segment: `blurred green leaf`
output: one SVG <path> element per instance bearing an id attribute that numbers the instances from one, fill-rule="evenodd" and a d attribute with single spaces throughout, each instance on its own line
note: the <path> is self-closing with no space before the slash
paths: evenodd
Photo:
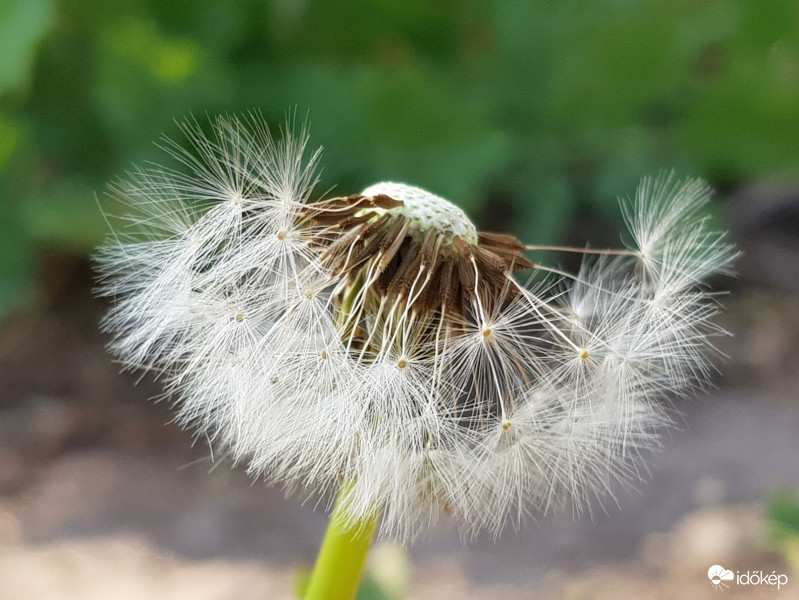
<path id="1" fill-rule="evenodd" d="M 774 494 L 769 503 L 767 511 L 767 519 L 772 538 L 780 548 L 785 558 L 794 569 L 799 569 L 799 493 L 795 490 L 783 490 Z"/>
<path id="2" fill-rule="evenodd" d="M 30 74 L 30 68 L 34 58 L 37 45 L 48 30 L 52 22 L 54 13 L 52 0 L 3 0 L 0 4 L 0 40 L 3 40 L 0 56 L 0 94 L 22 85 Z"/>
<path id="3" fill-rule="evenodd" d="M 185 116 L 260 110 L 274 126 L 283 122 L 287 109 L 312 122 L 312 144 L 325 146 L 322 190 L 351 193 L 379 180 L 400 180 L 427 188 L 454 201 L 491 228 L 508 229 L 535 244 L 558 242 L 585 214 L 618 220 L 616 196 L 631 193 L 641 176 L 671 169 L 707 177 L 726 188 L 777 171 L 799 173 L 799 5 L 793 0 L 674 0 L 528 1 L 458 0 L 430 3 L 344 0 L 338 3 L 244 0 L 234 3 L 167 0 L 0 0 L 0 194 L 5 228 L 14 229 L 13 242 L 0 241 L 9 278 L 22 282 L 31 249 L 44 245 L 87 249 L 103 230 L 93 193 L 132 163 L 164 159 L 152 142 Z"/>
<path id="4" fill-rule="evenodd" d="M 536 244 L 554 244 L 561 240 L 566 232 L 569 219 L 576 207 L 576 200 L 569 184 L 565 179 L 556 177 L 537 181 L 535 187 L 531 187 L 529 191 L 528 200 L 518 205 L 518 218 L 515 227 L 520 233 L 524 233 L 525 239 L 531 240 Z M 536 259 L 541 261 L 541 254 Z"/>
<path id="5" fill-rule="evenodd" d="M 48 245 L 76 251 L 88 252 L 103 240 L 106 230 L 106 226 L 98 204 L 91 201 L 96 192 L 83 180 L 65 180 L 43 190 L 28 202 L 22 214 L 28 225 L 28 234 L 32 241 L 43 246 Z"/>
<path id="6" fill-rule="evenodd" d="M 20 125 L 1 111 L 0 112 L 0 173 L 7 162 L 18 146 L 22 137 Z"/>
<path id="7" fill-rule="evenodd" d="M 131 18 L 118 21 L 106 28 L 100 36 L 102 52 L 98 59 L 94 95 L 98 113 L 117 148 L 120 153 L 136 148 L 149 147 L 171 121 L 193 112 L 224 112 L 229 97 L 230 86 L 224 74 L 205 51 L 202 44 L 190 38 L 171 36 L 160 30 L 152 20 Z"/>
<path id="8" fill-rule="evenodd" d="M 799 29 L 795 25 L 799 20 L 799 4 L 789 0 L 776 0 L 768 3 L 739 2 L 729 12 L 736 24 L 708 50 L 715 53 L 713 69 L 703 75 L 701 91 L 691 111 L 680 124 L 681 140 L 699 169 L 713 173 L 730 174 L 739 180 L 774 171 L 795 170 L 799 164 L 799 146 L 795 143 L 799 136 Z"/>
<path id="9" fill-rule="evenodd" d="M 28 300 L 31 280 L 32 278 L 30 249 L 25 230 L 25 226 L 13 204 L 5 199 L 0 199 L 0 320 L 6 316 L 16 307 Z"/>
<path id="10" fill-rule="evenodd" d="M 768 511 L 768 519 L 776 537 L 781 538 L 787 537 L 799 539 L 799 493 L 784 490 L 773 495 L 769 504 Z"/>
<path id="11" fill-rule="evenodd" d="M 363 578 L 358 589 L 356 596 L 356 600 L 395 600 L 391 595 L 390 596 L 368 572 Z"/>

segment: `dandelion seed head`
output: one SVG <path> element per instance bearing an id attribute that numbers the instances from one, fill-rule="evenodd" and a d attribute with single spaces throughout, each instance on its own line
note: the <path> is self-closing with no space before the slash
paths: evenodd
<path id="1" fill-rule="evenodd" d="M 700 212 L 710 193 L 704 182 L 667 176 L 643 182 L 634 199 L 621 205 L 636 246 L 625 251 L 589 254 L 574 275 L 532 262 L 523 243 L 507 234 L 480 232 L 457 205 L 421 188 L 383 181 L 355 194 L 310 201 L 317 178 L 318 151 L 306 157 L 307 129 L 277 140 L 257 116 L 215 119 L 208 137 L 192 121 L 181 128 L 189 143 L 163 142 L 180 167 L 137 170 L 111 186 L 111 194 L 130 206 L 98 253 L 101 293 L 113 301 L 103 326 L 115 336 L 110 347 L 127 368 L 154 371 L 176 402 L 178 422 L 197 431 L 255 475 L 292 491 L 324 496 L 349 481 L 348 515 L 354 524 L 380 510 L 383 534 L 409 540 L 447 514 L 456 520 L 465 538 L 484 530 L 495 536 L 508 524 L 519 528 L 531 514 L 571 507 L 578 513 L 640 476 L 640 457 L 657 444 L 659 430 L 670 422 L 664 399 L 707 385 L 712 336 L 724 333 L 712 321 L 717 309 L 703 284 L 711 274 L 728 271 L 735 253 L 722 234 L 711 231 Z M 549 275 L 524 283 L 517 273 L 530 268 Z"/>

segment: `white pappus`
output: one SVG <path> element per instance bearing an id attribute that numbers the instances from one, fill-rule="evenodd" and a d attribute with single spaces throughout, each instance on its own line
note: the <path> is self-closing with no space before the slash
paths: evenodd
<path id="1" fill-rule="evenodd" d="M 290 489 L 325 495 L 347 481 L 351 488 L 347 510 L 354 524 L 380 511 L 382 534 L 408 540 L 449 512 L 467 536 L 483 529 L 496 535 L 505 524 L 520 525 L 529 514 L 570 505 L 580 511 L 592 497 L 611 494 L 614 481 L 638 478 L 641 452 L 657 446 L 658 431 L 671 420 L 664 399 L 707 383 L 712 336 L 723 333 L 711 320 L 718 309 L 704 285 L 710 275 L 728 271 L 736 253 L 723 234 L 712 231 L 701 214 L 711 192 L 703 181 L 665 176 L 642 183 L 634 199 L 621 206 L 635 246 L 620 250 L 560 249 L 584 252 L 583 268 L 573 275 L 531 261 L 531 247 L 508 235 L 478 232 L 460 208 L 424 190 L 399 183 L 378 183 L 357 194 L 310 202 L 318 174 L 319 151 L 306 158 L 307 130 L 274 138 L 258 116 L 214 119 L 209 138 L 193 122 L 183 126 L 188 147 L 167 141 L 164 147 L 183 165 L 140 169 L 111 186 L 112 195 L 130 207 L 130 213 L 113 222 L 112 233 L 98 253 L 101 293 L 112 301 L 103 326 L 114 335 L 111 349 L 127 368 L 155 372 L 176 404 L 179 422 L 198 431 L 257 476 Z M 535 277 L 523 284 L 514 273 L 531 270 Z"/>

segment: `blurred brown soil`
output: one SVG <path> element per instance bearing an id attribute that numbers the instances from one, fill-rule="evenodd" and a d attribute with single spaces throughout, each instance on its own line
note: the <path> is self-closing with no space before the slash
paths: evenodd
<path id="1" fill-rule="evenodd" d="M 158 382 L 119 371 L 107 354 L 97 326 L 105 307 L 91 295 L 92 277 L 88 263 L 81 257 L 42 252 L 38 304 L 22 309 L 4 322 L 0 331 L 0 598 L 14 600 L 116 598 L 289 598 L 294 569 L 312 562 L 325 525 L 324 512 L 252 481 L 224 461 L 210 462 L 207 445 L 170 423 L 169 401 L 152 402 L 159 392 Z M 590 518 L 543 517 L 526 532 L 462 545 L 451 527 L 443 525 L 411 550 L 412 598 L 719 598 L 705 576 L 713 563 L 772 571 L 788 568 L 768 542 L 762 507 L 773 489 L 799 486 L 799 371 L 794 364 L 799 351 L 799 236 L 784 236 L 779 227 L 793 227 L 794 220 L 769 214 L 747 217 L 748 201 L 745 195 L 730 204 L 740 244 L 746 252 L 731 295 L 720 300 L 727 308 L 721 320 L 736 336 L 718 342 L 729 358 L 721 367 L 720 388 L 705 398 L 676 403 L 684 423 L 666 438 L 638 492 L 620 489 L 616 501 Z M 773 589 L 725 590 L 723 597 L 775 598 Z M 798 597 L 799 582 L 792 583 L 778 597 Z M 783 201 L 790 215 L 796 206 L 795 197 Z"/>

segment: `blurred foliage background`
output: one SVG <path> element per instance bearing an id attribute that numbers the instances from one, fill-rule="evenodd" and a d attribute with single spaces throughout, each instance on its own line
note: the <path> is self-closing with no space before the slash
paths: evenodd
<path id="1" fill-rule="evenodd" d="M 615 220 L 617 195 L 631 194 L 640 176 L 668 169 L 706 177 L 720 190 L 731 190 L 766 174 L 795 171 L 799 164 L 799 6 L 794 0 L 694 0 L 502 1 L 498 0 L 390 1 L 240 0 L 236 2 L 165 0 L 1 0 L 0 11 L 0 316 L 29 298 L 36 257 L 44 250 L 86 253 L 103 237 L 104 225 L 97 203 L 107 181 L 133 164 L 161 158 L 153 142 L 162 135 L 179 136 L 173 119 L 259 110 L 277 127 L 292 107 L 312 124 L 312 142 L 325 146 L 323 185 L 349 194 L 383 178 L 411 182 L 453 199 L 486 226 L 502 220 L 531 243 L 557 242 L 573 227 L 575 214 Z"/>
<path id="2" fill-rule="evenodd" d="M 671 564 L 672 586 L 688 582 L 693 572 L 707 593 L 707 560 L 694 549 L 711 548 L 711 561 L 758 567 L 768 565 L 747 524 L 761 517 L 713 502 L 769 502 L 768 527 L 784 563 L 799 569 L 799 495 L 796 490 L 799 320 L 799 0 L 0 0 L 0 550 L 11 537 L 27 542 L 84 532 L 133 531 L 185 556 L 231 555 L 290 560 L 314 555 L 324 525 L 243 477 L 175 467 L 195 458 L 178 427 L 166 427 L 168 407 L 142 401 L 162 390 L 146 380 L 137 390 L 115 371 L 96 326 L 103 307 L 91 298 L 88 255 L 104 236 L 105 184 L 134 165 L 166 158 L 154 142 L 163 136 L 181 139 L 176 120 L 258 110 L 277 129 L 291 112 L 311 125 L 311 144 L 324 146 L 321 192 L 352 193 L 385 178 L 422 186 L 461 205 L 484 228 L 509 229 L 529 243 L 618 244 L 618 196 L 631 195 L 641 177 L 667 170 L 706 178 L 720 192 L 718 205 L 744 254 L 731 299 L 735 339 L 720 348 L 732 356 L 724 371 L 725 391 L 691 408 L 689 433 L 673 442 L 654 481 L 623 514 L 593 528 L 570 522 L 539 528 L 525 545 L 513 541 L 470 555 L 443 547 L 442 555 L 457 554 L 474 580 L 491 571 L 545 581 L 531 566 L 602 557 L 635 556 L 646 563 L 644 534 L 674 525 L 670 545 L 655 540 L 655 560 L 633 598 L 652 593 L 652 574 Z M 38 582 L 49 573 L 71 573 L 61 559 L 21 569 L 0 551 L 0 587 L 14 578 Z M 120 563 L 102 563 L 107 547 L 100 544 L 84 570 L 103 585 L 101 562 L 114 595 L 121 593 Z M 706 545 L 720 518 L 732 533 Z M 702 597 L 674 586 L 663 597 Z M 584 590 L 623 589 L 589 580 Z M 778 179 L 789 183 L 764 190 L 754 184 Z M 187 578 L 204 590 L 209 580 L 191 573 Z M 146 580 L 145 572 L 134 570 L 127 585 Z M 433 579 L 447 581 L 450 572 L 438 570 Z"/>

